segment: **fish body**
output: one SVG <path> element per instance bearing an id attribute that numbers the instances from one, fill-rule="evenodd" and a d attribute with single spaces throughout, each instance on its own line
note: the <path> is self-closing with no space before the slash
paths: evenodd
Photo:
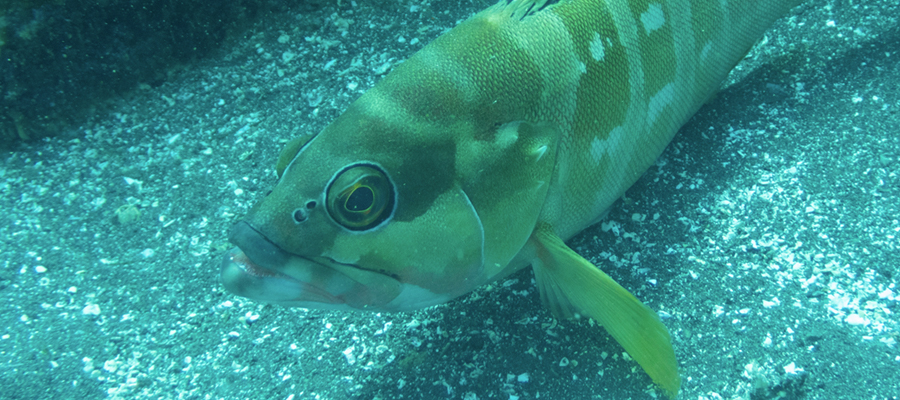
<path id="1" fill-rule="evenodd" d="M 772 22 L 797 4 L 798 0 L 650 0 L 566 0 L 550 3 L 540 0 L 515 0 L 491 6 L 444 34 L 400 65 L 317 135 L 296 138 L 282 151 L 277 166 L 279 183 L 232 231 L 230 238 L 237 246 L 223 260 L 222 275 L 226 288 L 242 296 L 289 306 L 399 312 L 443 303 L 532 264 L 543 302 L 559 317 L 583 314 L 597 319 L 667 393 L 675 396 L 681 384 L 668 332 L 654 312 L 562 242 L 597 221 L 658 157 L 675 133 L 711 95 Z"/>

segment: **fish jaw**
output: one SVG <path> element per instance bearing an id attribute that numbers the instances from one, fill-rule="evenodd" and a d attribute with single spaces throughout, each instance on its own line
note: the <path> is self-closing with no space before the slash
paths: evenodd
<path id="1" fill-rule="evenodd" d="M 276 271 L 261 267 L 251 261 L 240 248 L 233 248 L 223 257 L 221 275 L 225 288 L 231 292 L 241 296 L 269 303 L 275 303 L 303 307 L 305 303 L 315 304 L 319 308 L 328 305 L 339 307 L 343 302 L 333 295 L 326 291 Z"/>
<path id="2" fill-rule="evenodd" d="M 225 253 L 221 265 L 221 276 L 226 289 L 238 295 L 260 301 L 288 306 L 321 309 L 350 310 L 393 311 L 400 293 L 410 291 L 396 279 L 387 275 L 336 262 L 322 257 L 312 259 L 293 255 L 280 249 L 246 222 L 238 222 L 232 232 L 231 239 L 239 246 Z"/>

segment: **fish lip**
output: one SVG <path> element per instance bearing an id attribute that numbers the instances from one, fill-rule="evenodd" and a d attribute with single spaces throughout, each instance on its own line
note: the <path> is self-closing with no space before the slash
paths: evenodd
<path id="1" fill-rule="evenodd" d="M 282 249 L 247 221 L 241 221 L 233 227 L 229 239 L 238 246 L 225 255 L 221 265 L 221 275 L 223 284 L 230 292 L 253 299 L 278 304 L 311 308 L 381 310 L 399 295 L 402 289 L 401 281 L 395 276 L 363 268 L 357 265 L 339 262 L 324 256 L 312 258 L 295 254 Z"/>
<path id="2" fill-rule="evenodd" d="M 272 274 L 292 279 L 296 279 L 287 274 L 280 272 L 278 266 L 283 266 L 298 259 L 330 269 L 334 264 L 364 270 L 355 264 L 339 262 L 331 258 L 324 256 L 316 257 L 325 261 L 325 262 L 309 257 L 283 250 L 268 238 L 265 234 L 248 222 L 242 220 L 235 225 L 229 236 L 229 240 L 237 246 L 251 263 L 254 270 L 261 269 Z M 245 249 L 252 249 L 249 255 Z"/>
<path id="3" fill-rule="evenodd" d="M 226 254 L 221 265 L 221 273 L 223 284 L 229 291 L 245 297 L 271 302 L 300 301 L 301 299 L 329 304 L 339 304 L 344 301 L 323 288 L 281 271 L 288 265 L 300 263 L 307 263 L 319 268 L 329 269 L 330 266 L 309 258 L 285 251 L 272 242 L 268 237 L 247 221 L 243 220 L 234 225 L 229 235 L 229 240 L 238 246 Z M 294 297 L 278 294 L 294 293 Z"/>
<path id="4" fill-rule="evenodd" d="M 316 285 L 301 280 L 289 275 L 256 263 L 239 248 L 235 247 L 227 252 L 221 264 L 221 275 L 223 284 L 227 290 L 241 296 L 268 302 L 280 303 L 301 302 L 315 302 L 325 304 L 342 304 L 344 301 Z M 304 261 L 311 262 L 324 268 L 328 267 L 304 258 Z M 294 293 L 296 296 L 278 296 L 282 293 Z"/>
<path id="5" fill-rule="evenodd" d="M 274 243 L 263 233 L 244 219 L 234 225 L 229 234 L 229 241 L 233 243 L 244 252 L 246 256 L 254 265 L 278 272 L 274 266 L 285 266 L 293 255 L 283 250 Z"/>

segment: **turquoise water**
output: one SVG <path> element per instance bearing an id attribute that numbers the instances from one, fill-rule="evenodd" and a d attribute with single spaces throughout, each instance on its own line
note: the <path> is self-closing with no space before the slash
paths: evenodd
<path id="1" fill-rule="evenodd" d="M 654 398 L 650 380 L 605 332 L 588 321 L 555 321 L 542 307 L 529 270 L 445 305 L 412 313 L 368 314 L 282 308 L 260 304 L 225 293 L 217 277 L 230 226 L 274 185 L 273 162 L 284 142 L 299 133 L 317 132 L 395 64 L 486 3 L 349 3 L 319 9 L 266 15 L 241 38 L 228 41 L 217 54 L 184 68 L 160 86 L 143 88 L 60 135 L 5 152 L 0 178 L 4 224 L 0 225 L 0 398 L 427 399 L 521 399 Z M 789 398 L 826 399 L 896 398 L 900 364 L 897 278 L 900 266 L 900 70 L 898 5 L 882 1 L 812 2 L 778 23 L 730 78 L 729 84 L 684 127 L 657 164 L 614 206 L 606 220 L 571 240 L 570 244 L 662 315 L 671 333 L 682 368 L 682 399 Z"/>

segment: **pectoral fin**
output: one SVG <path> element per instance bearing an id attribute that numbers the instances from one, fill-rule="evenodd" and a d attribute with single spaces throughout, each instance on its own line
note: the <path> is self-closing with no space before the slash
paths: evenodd
<path id="1" fill-rule="evenodd" d="M 680 381 L 676 360 L 669 334 L 657 314 L 594 265 L 573 251 L 554 233 L 549 225 L 539 224 L 532 235 L 531 239 L 536 248 L 537 257 L 533 262 L 536 280 L 543 302 L 556 317 L 570 318 L 577 312 L 595 319 L 605 328 L 658 385 L 673 399 L 679 391 Z"/>

